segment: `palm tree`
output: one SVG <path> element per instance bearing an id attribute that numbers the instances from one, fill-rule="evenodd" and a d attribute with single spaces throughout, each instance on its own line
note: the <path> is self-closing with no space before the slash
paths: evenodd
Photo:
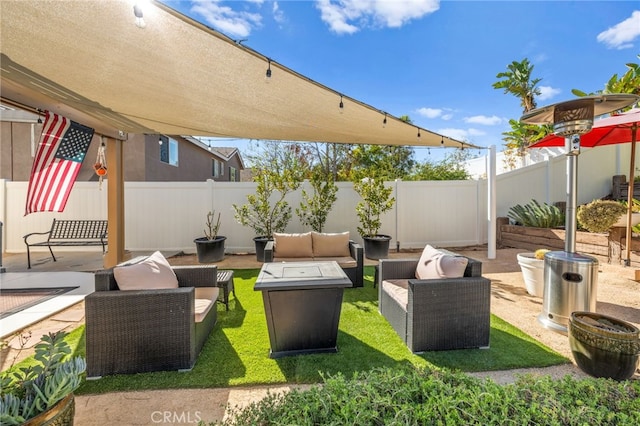
<path id="1" fill-rule="evenodd" d="M 535 96 L 539 96 L 541 92 L 537 86 L 541 79 L 532 79 L 533 65 L 529 63 L 528 59 L 524 58 L 521 62 L 514 61 L 507 66 L 508 71 L 499 73 L 495 77 L 503 79 L 492 84 L 494 89 L 504 89 L 504 92 L 512 94 L 520 99 L 524 114 L 536 108 Z"/>

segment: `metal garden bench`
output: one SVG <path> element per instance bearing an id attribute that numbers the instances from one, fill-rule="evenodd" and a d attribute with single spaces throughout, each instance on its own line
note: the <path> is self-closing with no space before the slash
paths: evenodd
<path id="1" fill-rule="evenodd" d="M 46 232 L 36 232 L 27 234 L 23 237 L 27 247 L 28 263 L 28 268 L 31 269 L 30 256 L 30 248 L 46 246 L 49 250 L 54 261 L 56 260 L 51 247 L 56 246 L 102 246 L 103 254 L 106 250 L 107 240 L 107 220 L 58 220 L 54 219 L 50 230 Z M 36 235 L 48 235 L 46 241 L 32 242 L 28 242 L 29 238 Z"/>

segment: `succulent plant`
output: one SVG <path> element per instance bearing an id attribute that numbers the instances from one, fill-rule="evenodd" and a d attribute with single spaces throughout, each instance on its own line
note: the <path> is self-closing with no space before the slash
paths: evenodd
<path id="1" fill-rule="evenodd" d="M 43 335 L 40 342 L 36 344 L 34 358 L 39 364 L 17 369 L 10 368 L 2 372 L 0 376 L 0 425 L 19 425 L 47 410 L 78 388 L 81 382 L 81 378 L 86 368 L 85 360 L 81 357 L 67 358 L 71 353 L 70 347 L 64 340 L 66 333 L 62 331 Z"/>
<path id="2" fill-rule="evenodd" d="M 524 226 L 546 228 L 562 227 L 565 223 L 565 214 L 557 207 L 546 203 L 540 204 L 536 199 L 523 206 L 518 204 L 510 208 L 507 215 L 510 218 Z"/>
<path id="3" fill-rule="evenodd" d="M 551 250 L 545 249 L 537 249 L 534 254 L 534 256 L 536 259 L 543 260 L 546 253 L 547 253 Z"/>

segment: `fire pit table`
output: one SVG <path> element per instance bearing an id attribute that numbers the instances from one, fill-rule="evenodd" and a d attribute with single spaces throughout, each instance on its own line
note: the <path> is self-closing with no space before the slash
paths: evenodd
<path id="1" fill-rule="evenodd" d="M 295 262 L 267 263 L 263 265 L 254 287 L 254 291 L 262 291 L 266 319 L 270 341 L 270 358 L 278 358 L 286 356 L 314 353 L 337 353 L 337 334 L 344 288 L 353 286 L 351 282 L 340 266 L 335 261 L 325 262 L 311 261 L 313 262 Z"/>

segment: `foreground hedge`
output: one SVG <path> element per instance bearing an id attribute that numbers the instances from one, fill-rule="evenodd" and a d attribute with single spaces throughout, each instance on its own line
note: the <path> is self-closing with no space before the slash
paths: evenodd
<path id="1" fill-rule="evenodd" d="M 397 369 L 384 368 L 360 373 L 350 380 L 340 375 L 325 379 L 324 385 L 305 390 L 293 390 L 285 394 L 270 394 L 265 398 L 242 409 L 233 408 L 231 417 L 220 424 L 227 425 L 440 425 L 519 425 L 530 424 L 553 425 L 640 425 L 640 381 L 617 382 L 604 379 L 574 379 L 570 375 L 556 381 L 547 376 L 540 377 L 528 375 L 520 376 L 514 384 L 499 385 L 488 379 L 478 379 L 462 373 L 435 370 Z"/>

